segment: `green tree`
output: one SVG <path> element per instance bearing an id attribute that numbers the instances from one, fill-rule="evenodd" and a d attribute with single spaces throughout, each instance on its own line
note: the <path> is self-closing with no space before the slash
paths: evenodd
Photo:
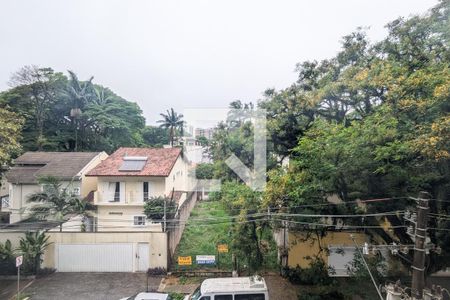
<path id="1" fill-rule="evenodd" d="M 169 144 L 170 140 L 168 133 L 164 128 L 153 126 L 147 126 L 143 129 L 142 133 L 142 137 L 145 144 L 154 147 L 161 147 L 165 145 Z"/>
<path id="2" fill-rule="evenodd" d="M 166 206 L 166 220 L 172 220 L 175 215 L 177 209 L 177 205 L 175 201 L 170 199 L 170 198 L 158 196 L 159 197 L 152 197 L 147 201 L 145 202 L 144 207 L 144 213 L 148 219 L 155 221 L 160 221 L 164 220 L 164 206 Z"/>
<path id="3" fill-rule="evenodd" d="M 27 111 L 32 114 L 27 116 L 27 120 L 29 119 L 27 126 L 34 135 L 34 142 L 38 150 L 42 150 L 48 142 L 44 134 L 46 122 L 49 118 L 49 113 L 57 100 L 57 88 L 61 82 L 61 74 L 55 72 L 50 68 L 43 68 L 34 65 L 30 66 L 25 66 L 11 76 L 10 84 L 13 88 L 13 97 L 18 97 L 23 99 L 22 105 L 27 105 L 24 107 L 17 107 L 17 112 L 23 112 L 25 115 Z"/>
<path id="4" fill-rule="evenodd" d="M 201 164 L 197 164 L 195 168 L 195 174 L 197 179 L 213 179 L 216 168 L 214 164 L 208 163 L 199 163 Z"/>
<path id="5" fill-rule="evenodd" d="M 18 154 L 21 149 L 20 143 L 20 136 L 21 128 L 23 123 L 23 119 L 16 114 L 3 108 L 0 108 L 0 166 L 5 166 L 9 164 L 12 158 Z M 0 167 L 0 176 L 3 169 L 4 168 Z"/>
<path id="6" fill-rule="evenodd" d="M 163 119 L 156 122 L 161 123 L 160 127 L 163 128 L 167 129 L 169 133 L 169 137 L 171 146 L 173 146 L 174 142 L 175 139 L 178 133 L 183 134 L 184 121 L 183 120 L 183 115 L 181 114 L 176 113 L 172 107 L 169 111 L 168 109 L 166 114 L 162 113 L 159 115 L 161 115 Z"/>

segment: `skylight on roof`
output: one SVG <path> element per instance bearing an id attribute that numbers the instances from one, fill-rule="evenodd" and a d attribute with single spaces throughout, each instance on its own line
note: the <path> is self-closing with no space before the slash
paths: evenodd
<path id="1" fill-rule="evenodd" d="M 123 157 L 123 162 L 120 168 L 119 167 L 119 171 L 141 171 L 144 167 L 146 163 L 148 158 L 147 157 L 139 156 L 127 156 Z"/>

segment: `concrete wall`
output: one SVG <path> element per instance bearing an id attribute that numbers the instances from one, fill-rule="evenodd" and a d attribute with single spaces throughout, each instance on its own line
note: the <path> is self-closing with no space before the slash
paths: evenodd
<path id="1" fill-rule="evenodd" d="M 23 232 L 5 231 L 1 231 L 0 234 L 0 243 L 3 244 L 8 240 L 10 240 L 13 248 L 15 248 L 19 246 L 19 242 L 21 238 L 25 236 L 25 233 Z"/>
<path id="2" fill-rule="evenodd" d="M 319 246 L 319 241 L 315 235 L 310 236 L 307 241 L 303 241 L 306 237 L 306 233 L 294 233 L 290 232 L 288 235 L 288 243 L 289 247 L 288 258 L 288 267 L 294 267 L 299 266 L 304 268 L 309 266 L 309 260 L 305 259 L 306 256 L 313 256 L 319 254 L 320 247 Z M 326 250 L 330 245 L 337 246 L 354 246 L 354 244 L 350 237 L 351 232 L 328 232 L 326 236 L 320 239 L 320 246 Z M 365 242 L 369 241 L 369 237 L 363 233 L 353 233 L 353 234 L 357 243 L 362 246 Z M 327 251 L 322 251 L 320 255 L 327 264 L 328 262 L 328 258 Z"/>
<path id="3" fill-rule="evenodd" d="M 150 268 L 159 267 L 167 268 L 168 255 L 167 246 L 167 233 L 159 232 L 105 232 L 99 233 L 63 232 L 52 232 L 50 231 L 45 234 L 49 237 L 50 244 L 47 248 L 43 257 L 44 261 L 41 267 L 55 268 L 55 250 L 57 244 L 87 244 L 110 243 L 149 243 L 149 262 Z M 18 247 L 20 239 L 25 236 L 25 232 L 12 232 L 4 231 L 0 233 L 0 243 L 4 243 L 7 239 L 11 241 L 13 248 Z"/>
<path id="4" fill-rule="evenodd" d="M 160 267 L 167 268 L 167 234 L 162 232 L 157 233 L 153 232 L 120 232 L 88 233 L 66 233 L 52 232 L 47 234 L 50 236 L 49 240 L 52 244 L 46 250 L 43 258 L 44 260 L 42 267 L 55 268 L 55 249 L 57 244 L 88 244 L 111 243 L 149 243 L 149 260 L 150 268 Z"/>
<path id="5" fill-rule="evenodd" d="M 176 221 L 171 224 L 176 226 L 172 227 L 168 226 L 169 236 L 169 250 L 170 255 L 173 255 L 177 246 L 180 241 L 187 221 L 189 217 L 191 212 L 195 205 L 197 200 L 197 194 L 194 192 L 188 195 L 185 201 L 181 204 L 175 217 Z"/>

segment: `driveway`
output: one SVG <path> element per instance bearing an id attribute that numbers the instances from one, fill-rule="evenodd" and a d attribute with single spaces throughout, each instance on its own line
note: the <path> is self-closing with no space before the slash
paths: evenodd
<path id="1" fill-rule="evenodd" d="M 76 300 L 95 299 L 100 299 L 117 300 L 146 290 L 146 273 L 53 273 L 52 275 L 37 279 L 25 290 L 25 293 L 31 296 L 33 300 L 58 299 L 72 299 Z M 149 290 L 157 290 L 162 277 L 149 277 Z"/>
<path id="2" fill-rule="evenodd" d="M 0 299 L 9 299 L 14 298 L 17 292 L 17 280 L 13 279 L 10 280 L 0 279 Z M 21 291 L 28 285 L 33 281 L 30 279 L 22 279 L 21 277 L 20 283 L 20 287 Z"/>

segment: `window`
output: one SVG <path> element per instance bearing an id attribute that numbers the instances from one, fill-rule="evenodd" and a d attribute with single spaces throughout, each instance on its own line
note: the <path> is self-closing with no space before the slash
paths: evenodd
<path id="1" fill-rule="evenodd" d="M 210 296 L 203 296 L 205 297 L 201 297 L 200 300 L 210 300 L 211 299 Z"/>
<path id="2" fill-rule="evenodd" d="M 143 200 L 146 201 L 149 199 L 149 183 L 147 182 L 143 182 Z"/>
<path id="3" fill-rule="evenodd" d="M 118 171 L 135 171 L 133 172 L 141 171 L 145 166 L 147 162 L 148 158 L 148 157 L 129 156 L 123 157 L 123 161 L 121 166 Z"/>
<path id="4" fill-rule="evenodd" d="M 116 202 L 119 202 L 120 200 L 120 182 L 116 182 L 115 185 L 114 200 L 112 201 Z"/>
<path id="5" fill-rule="evenodd" d="M 233 300 L 233 296 L 231 295 L 217 295 L 213 298 L 216 300 Z"/>
<path id="6" fill-rule="evenodd" d="M 235 300 L 265 300 L 265 295 L 263 294 L 242 294 L 238 295 L 235 295 Z"/>
<path id="7" fill-rule="evenodd" d="M 146 221 L 146 217 L 144 216 L 134 216 L 134 225 L 137 226 L 144 226 Z"/>

